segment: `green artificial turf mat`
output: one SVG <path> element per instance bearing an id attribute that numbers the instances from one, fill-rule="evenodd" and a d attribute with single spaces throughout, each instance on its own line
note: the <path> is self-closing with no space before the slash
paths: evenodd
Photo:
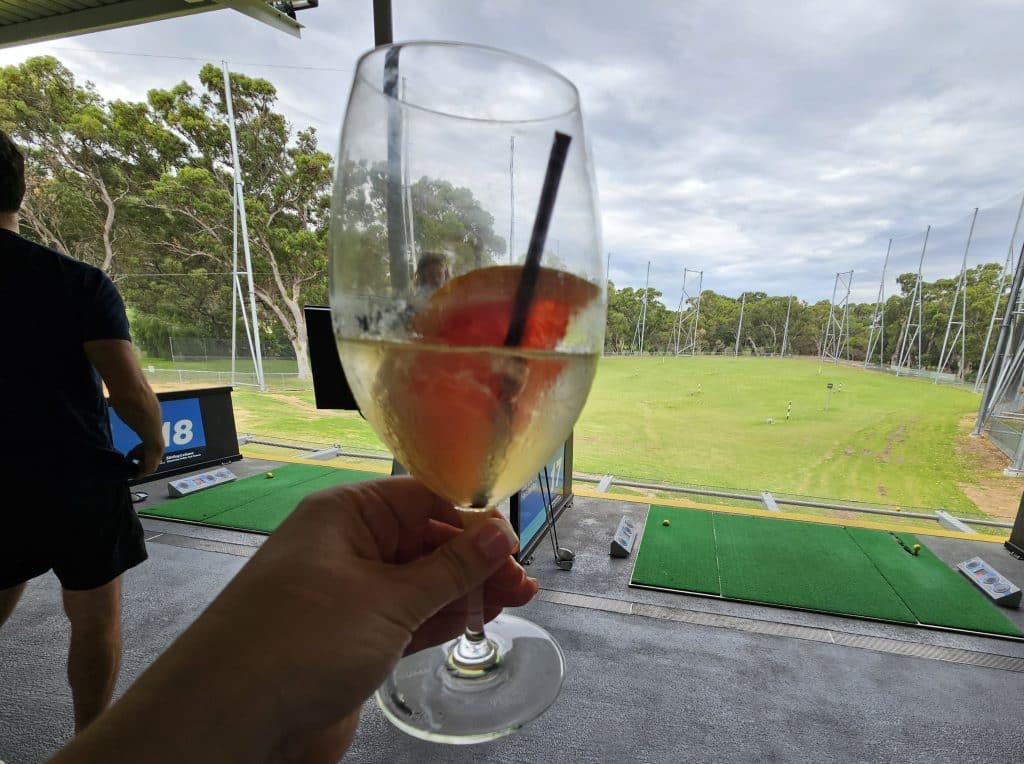
<path id="1" fill-rule="evenodd" d="M 649 586 L 720 595 L 721 591 L 719 579 L 714 538 L 713 513 L 692 510 L 651 506 L 633 570 L 633 583 Z M 671 521 L 669 526 L 663 526 L 663 519 Z"/>
<path id="2" fill-rule="evenodd" d="M 898 622 L 916 623 L 917 619 L 842 526 L 837 526 L 716 513 L 714 519 L 723 597 L 819 611 L 839 613 Z"/>
<path id="3" fill-rule="evenodd" d="M 241 506 L 229 509 L 209 517 L 208 522 L 215 525 L 267 533 L 273 532 L 294 509 L 300 500 L 311 493 L 336 485 L 360 482 L 383 477 L 379 473 L 375 473 L 338 469 L 331 469 L 329 474 L 299 484 L 286 487 L 280 491 L 265 495 Z"/>
<path id="4" fill-rule="evenodd" d="M 222 518 L 226 513 L 234 513 L 227 519 L 240 521 L 239 527 L 256 529 L 245 518 L 245 508 L 251 506 L 255 514 L 262 517 L 260 530 L 264 530 L 273 512 L 265 507 L 285 507 L 279 521 L 288 514 L 302 497 L 314 491 L 341 482 L 354 482 L 380 477 L 379 473 L 368 473 L 302 464 L 291 464 L 273 470 L 273 478 L 267 478 L 265 473 L 237 480 L 186 496 L 169 500 L 139 513 L 147 516 L 224 525 Z M 272 530 L 275 526 L 266 528 L 267 533 Z"/>
<path id="5" fill-rule="evenodd" d="M 982 632 L 1024 637 L 1023 633 L 999 611 L 998 606 L 987 600 L 964 576 L 950 568 L 923 544 L 917 556 L 907 553 L 889 533 L 856 528 L 846 528 L 847 532 L 892 586 L 921 623 Z M 911 548 L 920 541 L 913 535 L 900 532 L 899 537 Z"/>
<path id="6" fill-rule="evenodd" d="M 917 557 L 905 551 L 890 532 L 762 517 L 651 506 L 636 556 L 631 585 L 717 595 L 724 598 L 902 623 L 926 625 L 1022 638 L 1024 634 L 964 578 L 923 545 Z M 905 532 L 899 536 L 909 548 L 920 540 Z"/>

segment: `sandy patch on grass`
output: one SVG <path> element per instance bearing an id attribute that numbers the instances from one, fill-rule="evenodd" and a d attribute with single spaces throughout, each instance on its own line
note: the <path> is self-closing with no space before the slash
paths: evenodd
<path id="1" fill-rule="evenodd" d="M 975 414 L 967 414 L 959 422 L 960 434 L 955 443 L 955 449 L 958 456 L 968 469 L 975 473 L 977 484 L 959 483 L 958 488 L 982 511 L 994 518 L 1010 520 L 1015 519 L 1024 488 L 1024 479 L 1002 476 L 1002 470 L 1008 466 L 1010 461 L 1001 450 L 985 437 L 972 438 L 969 434 L 975 424 Z"/>

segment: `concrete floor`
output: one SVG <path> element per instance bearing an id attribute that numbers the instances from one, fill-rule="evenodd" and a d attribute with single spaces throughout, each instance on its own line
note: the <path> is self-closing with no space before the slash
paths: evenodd
<path id="1" fill-rule="evenodd" d="M 578 498 L 560 523 L 560 542 L 578 554 L 572 572 L 556 570 L 549 547 L 541 545 L 529 570 L 544 587 L 537 599 L 518 612 L 551 630 L 566 652 L 568 676 L 561 695 L 549 712 L 513 737 L 481 746 L 456 748 L 415 741 L 392 728 L 372 702 L 365 707 L 360 731 L 346 761 L 373 762 L 688 762 L 812 761 L 817 762 L 1024 762 L 1024 643 L 631 588 L 627 587 L 633 560 L 608 557 L 608 542 L 622 514 L 644 520 L 646 505 Z M 119 693 L 193 620 L 261 542 L 261 536 L 146 519 L 151 558 L 125 578 L 125 653 Z M 62 674 L 68 629 L 60 611 L 57 580 L 49 575 L 32 582 L 21 605 L 0 633 L 0 759 L 10 764 L 44 761 L 70 734 L 70 697 Z M 1024 566 L 999 545 L 927 537 L 924 542 L 949 563 L 980 554 L 1017 583 L 1024 581 Z M 240 475 L 268 469 L 267 464 L 248 459 L 231 467 Z M 149 506 L 159 500 L 163 485 L 150 487 Z M 1022 626 L 1021 612 L 1005 611 Z"/>

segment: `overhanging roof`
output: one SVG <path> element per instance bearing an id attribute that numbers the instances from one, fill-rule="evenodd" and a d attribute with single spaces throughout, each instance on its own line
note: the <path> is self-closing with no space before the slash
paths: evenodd
<path id="1" fill-rule="evenodd" d="M 266 0 L 0 0 L 0 48 L 31 42 L 36 42 L 208 11 L 230 8 L 296 36 L 302 25 L 276 9 Z"/>

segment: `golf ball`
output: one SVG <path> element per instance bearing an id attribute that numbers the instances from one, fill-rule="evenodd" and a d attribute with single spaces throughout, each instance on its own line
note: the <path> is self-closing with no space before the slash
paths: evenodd
<path id="1" fill-rule="evenodd" d="M 918 554 L 921 548 L 921 544 L 913 544 L 912 549 L 913 552 L 916 556 Z"/>
<path id="2" fill-rule="evenodd" d="M 670 521 L 667 519 L 663 519 L 662 523 L 664 527 L 665 526 L 669 526 L 670 525 Z"/>
<path id="3" fill-rule="evenodd" d="M 274 477 L 273 473 L 268 471 L 266 474 L 266 478 L 268 478 L 269 479 Z"/>

